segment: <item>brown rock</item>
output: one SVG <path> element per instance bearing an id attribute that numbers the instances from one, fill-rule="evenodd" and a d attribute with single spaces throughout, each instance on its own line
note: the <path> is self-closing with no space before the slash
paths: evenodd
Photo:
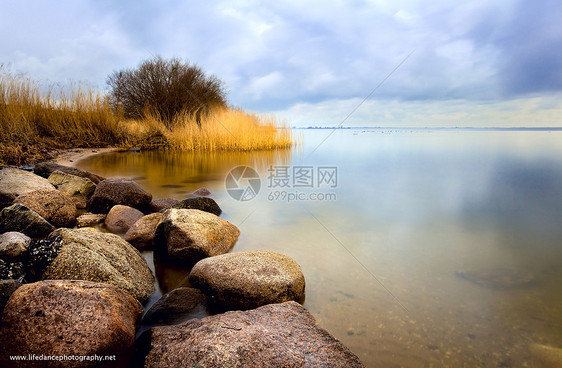
<path id="1" fill-rule="evenodd" d="M 102 181 L 98 184 L 94 193 L 90 199 L 88 206 L 90 212 L 97 213 L 107 213 L 114 205 L 124 205 L 136 208 L 143 211 L 147 210 L 152 199 L 152 195 L 144 190 L 136 182 L 123 178 L 110 178 Z"/>
<path id="2" fill-rule="evenodd" d="M 221 306 L 230 309 L 246 309 L 255 308 L 266 304 L 279 303 L 292 300 L 300 300 L 304 297 L 305 283 L 304 275 L 298 263 L 288 256 L 270 251 L 249 251 L 220 255 L 204 259 L 195 264 L 189 275 L 190 283 L 212 297 L 215 302 Z"/>
<path id="3" fill-rule="evenodd" d="M 9 363 L 8 355 L 26 355 L 30 354 L 52 356 L 67 356 L 122 355 L 133 346 L 135 334 L 135 322 L 140 310 L 138 303 L 128 294 L 110 285 L 83 281 L 56 280 L 38 282 L 21 286 L 12 295 L 5 308 L 2 323 L 2 345 L 5 349 L 3 360 Z M 96 365 L 100 362 L 74 360 L 60 361 L 36 360 L 25 364 L 20 363 L 13 365 L 19 367 L 86 367 Z"/>
<path id="4" fill-rule="evenodd" d="M 172 198 L 159 198 L 161 199 L 156 199 L 151 202 L 150 205 L 150 211 L 153 212 L 158 212 L 162 210 L 172 206 L 178 203 L 180 201 L 179 200 Z"/>
<path id="5" fill-rule="evenodd" d="M 158 254 L 164 255 L 171 260 L 188 264 L 192 264 L 206 257 L 214 256 L 228 252 L 233 246 L 237 240 L 240 232 L 236 226 L 217 216 L 204 211 L 189 209 L 170 209 L 163 212 L 163 217 L 157 228 L 154 242 Z"/>
<path id="6" fill-rule="evenodd" d="M 77 218 L 77 225 L 79 228 L 88 227 L 92 227 L 92 226 L 100 224 L 104 222 L 106 218 L 106 214 L 99 214 L 85 213 Z"/>
<path id="7" fill-rule="evenodd" d="M 246 367 L 364 367 L 357 356 L 325 330 L 318 326 L 313 316 L 303 307 L 294 301 L 281 304 L 268 305 L 254 310 L 229 312 L 200 319 L 193 319 L 178 325 L 158 327 L 152 328 L 145 338 L 150 340 L 144 366 L 148 368 L 171 367 Z"/>
<path id="8" fill-rule="evenodd" d="M 0 209 L 5 207 L 11 205 L 18 196 L 40 189 L 55 189 L 46 179 L 32 173 L 26 171 L 13 168 L 6 168 L 1 170 L 0 171 Z"/>
<path id="9" fill-rule="evenodd" d="M 127 206 L 121 205 L 117 205 L 112 207 L 107 216 L 105 220 L 105 224 L 108 229 L 114 233 L 123 234 L 127 232 L 131 226 L 133 226 L 139 219 L 143 217 L 143 213 L 137 209 Z"/>
<path id="10" fill-rule="evenodd" d="M 54 237 L 59 236 L 61 240 L 61 247 L 56 256 L 43 275 L 43 279 L 60 280 L 84 280 L 107 283 L 115 286 L 128 292 L 141 302 L 147 302 L 154 289 L 154 277 L 145 259 L 135 248 L 115 234 L 104 233 L 79 229 L 59 229 L 50 234 Z"/>
<path id="11" fill-rule="evenodd" d="M 222 210 L 216 202 L 212 198 L 200 197 L 196 197 L 194 198 L 189 198 L 185 199 L 170 207 L 176 209 L 195 209 L 211 213 L 219 217 L 222 212 Z"/>
<path id="12" fill-rule="evenodd" d="M 71 227 L 75 225 L 77 214 L 77 209 L 75 204 L 71 197 L 67 194 L 53 189 L 43 189 L 30 192 L 19 197 L 14 201 L 27 207 L 38 213 L 43 218 L 56 227 Z"/>
<path id="13" fill-rule="evenodd" d="M 17 232 L 8 232 L 0 235 L 0 258 L 5 259 L 14 259 L 19 257 L 27 251 L 31 239 L 23 233 Z"/>
<path id="14" fill-rule="evenodd" d="M 72 167 L 57 164 L 53 162 L 43 162 L 35 165 L 34 169 L 34 173 L 47 179 L 54 171 L 59 171 L 76 176 L 90 179 L 94 184 L 97 184 L 105 178 L 87 171 Z"/>
<path id="15" fill-rule="evenodd" d="M 156 229 L 164 214 L 158 213 L 152 213 L 154 214 L 147 215 L 141 218 L 132 225 L 123 237 L 127 241 L 139 249 L 151 246 L 155 235 Z"/>

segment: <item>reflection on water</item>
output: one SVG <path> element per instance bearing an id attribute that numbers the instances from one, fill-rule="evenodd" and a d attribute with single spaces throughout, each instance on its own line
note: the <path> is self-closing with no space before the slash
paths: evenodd
<path id="1" fill-rule="evenodd" d="M 537 359 L 528 351 L 531 343 L 562 347 L 562 229 L 560 222 L 562 211 L 562 132 L 368 131 L 337 131 L 311 155 L 329 131 L 305 131 L 303 152 L 262 153 L 178 154 L 147 152 L 103 155 L 80 162 L 79 167 L 107 176 L 126 176 L 143 178 L 139 183 L 157 197 L 181 197 L 199 187 L 207 186 L 224 211 L 223 217 L 240 227 L 241 235 L 233 251 L 268 249 L 289 254 L 301 264 L 307 283 L 305 305 L 322 325 L 348 346 L 369 366 L 400 367 L 455 366 L 538 366 Z M 293 202 L 268 200 L 267 166 L 288 164 L 307 166 L 338 166 L 337 201 Z M 257 169 L 262 179 L 262 190 L 253 201 L 239 202 L 229 197 L 224 188 L 225 174 L 236 165 L 249 165 Z M 160 292 L 187 285 L 187 271 L 156 265 Z"/>

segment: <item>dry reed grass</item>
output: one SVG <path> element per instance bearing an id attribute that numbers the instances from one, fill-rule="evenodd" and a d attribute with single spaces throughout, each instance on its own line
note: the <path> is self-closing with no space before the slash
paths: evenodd
<path id="1" fill-rule="evenodd" d="M 148 113 L 143 119 L 131 120 L 124 119 L 123 115 L 112 110 L 107 96 L 84 87 L 51 88 L 43 92 L 38 84 L 28 78 L 14 75 L 0 66 L 0 164 L 22 164 L 49 157 L 49 152 L 56 149 L 64 149 L 78 147 L 97 147 L 111 145 L 123 147 L 136 146 L 145 149 L 166 149 L 188 151 L 211 151 L 234 150 L 238 151 L 267 150 L 290 147 L 294 144 L 290 129 L 286 129 L 276 118 L 256 115 L 232 108 L 218 108 L 213 111 L 197 125 L 195 114 L 181 113 L 175 116 L 171 129 L 158 117 Z"/>

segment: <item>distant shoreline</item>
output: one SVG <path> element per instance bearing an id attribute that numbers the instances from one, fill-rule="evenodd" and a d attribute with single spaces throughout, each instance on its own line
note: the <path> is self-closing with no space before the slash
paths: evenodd
<path id="1" fill-rule="evenodd" d="M 324 129 L 333 130 L 356 130 L 360 129 L 365 130 L 431 130 L 454 131 L 562 131 L 562 127 L 379 127 L 361 126 L 339 127 L 331 127 L 328 126 L 324 127 L 292 127 L 292 129 L 303 130 L 326 130 Z"/>

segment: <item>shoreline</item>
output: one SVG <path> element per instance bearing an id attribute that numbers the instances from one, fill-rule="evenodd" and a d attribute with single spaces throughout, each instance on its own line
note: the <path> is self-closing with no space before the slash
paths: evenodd
<path id="1" fill-rule="evenodd" d="M 102 148 L 75 148 L 62 151 L 53 158 L 46 161 L 50 161 L 60 165 L 69 166 L 74 167 L 79 161 L 92 156 L 100 154 L 119 151 L 120 149 L 116 147 L 104 147 Z"/>

